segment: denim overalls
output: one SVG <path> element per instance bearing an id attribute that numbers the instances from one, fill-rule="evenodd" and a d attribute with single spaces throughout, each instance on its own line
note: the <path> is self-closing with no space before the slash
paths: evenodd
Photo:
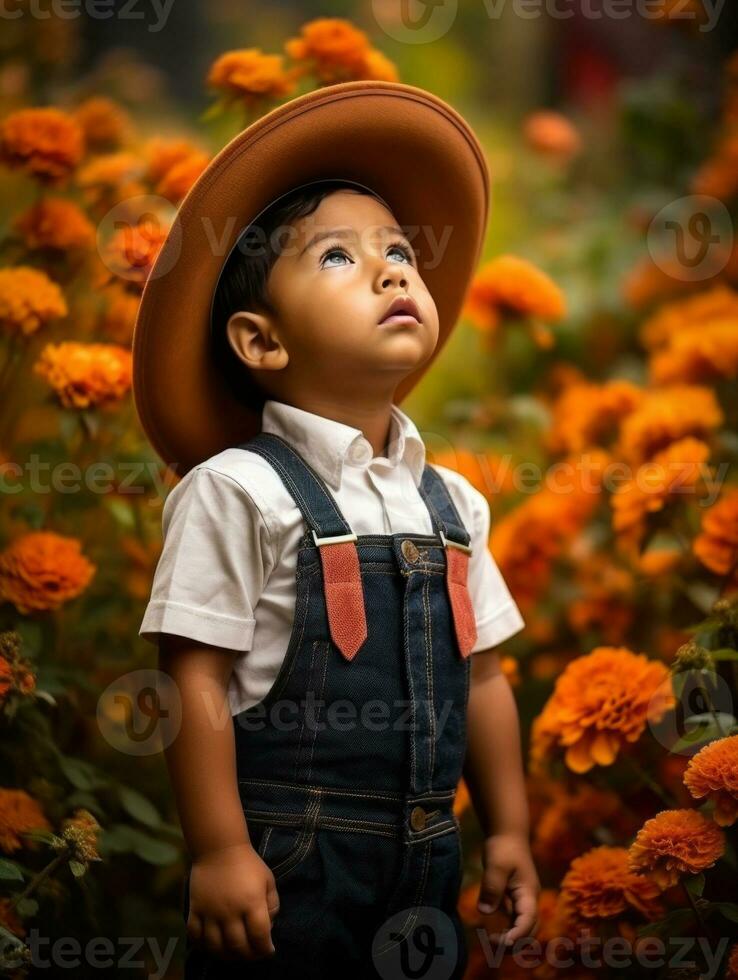
<path id="1" fill-rule="evenodd" d="M 298 550 L 294 620 L 287 652 L 274 684 L 261 702 L 233 715 L 239 788 L 251 842 L 274 874 L 281 904 L 271 929 L 276 953 L 269 959 L 229 962 L 189 947 L 185 978 L 328 978 L 350 968 L 350 979 L 420 977 L 441 980 L 462 977 L 468 953 L 456 906 L 463 873 L 459 825 L 452 808 L 465 754 L 470 653 L 477 634 L 465 579 L 470 539 L 439 473 L 426 463 L 420 488 L 436 533 L 353 534 L 325 483 L 292 446 L 276 434 L 262 432 L 238 447 L 259 454 L 275 468 L 302 514 L 306 527 Z M 189 916 L 188 874 L 185 884 L 184 917 Z"/>

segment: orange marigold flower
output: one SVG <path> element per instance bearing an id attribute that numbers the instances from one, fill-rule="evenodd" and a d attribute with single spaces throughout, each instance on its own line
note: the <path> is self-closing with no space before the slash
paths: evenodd
<path id="1" fill-rule="evenodd" d="M 196 152 L 176 163 L 169 169 L 156 186 L 155 191 L 177 205 L 181 201 L 210 162 L 210 156 L 205 153 Z"/>
<path id="2" fill-rule="evenodd" d="M 131 119 L 127 112 L 118 102 L 103 96 L 95 96 L 87 99 L 77 106 L 73 115 L 84 131 L 87 146 L 97 151 L 116 148 L 127 139 L 132 131 Z"/>
<path id="3" fill-rule="evenodd" d="M 256 47 L 227 51 L 218 57 L 209 70 L 206 80 L 207 85 L 224 93 L 229 100 L 239 99 L 251 107 L 264 100 L 284 98 L 295 89 L 294 73 L 284 69 L 282 55 L 266 54 Z"/>
<path id="4" fill-rule="evenodd" d="M 725 851 L 725 840 L 723 831 L 712 821 L 695 809 L 675 809 L 661 811 L 643 824 L 629 850 L 629 865 L 633 871 L 650 876 L 663 890 L 678 883 L 680 874 L 697 874 L 713 866 Z"/>
<path id="5" fill-rule="evenodd" d="M 57 609 L 65 602 L 77 597 L 86 588 L 96 571 L 96 565 L 88 560 L 81 552 L 81 542 L 75 538 L 63 536 L 51 531 L 40 530 L 25 533 L 11 542 L 0 554 L 0 596 L 14 605 L 19 612 L 26 614 L 36 611 Z"/>
<path id="6" fill-rule="evenodd" d="M 85 142 L 83 129 L 71 115 L 54 108 L 29 108 L 16 111 L 0 122 L 0 162 L 13 169 L 21 169 L 45 184 L 54 186 L 63 184 L 82 159 L 85 152 Z"/>
<path id="7" fill-rule="evenodd" d="M 79 250 L 87 250 L 94 247 L 96 234 L 94 226 L 76 203 L 62 198 L 44 198 L 14 219 L 13 226 L 28 249 L 53 249 L 58 251 Z"/>
<path id="8" fill-rule="evenodd" d="M 654 920 L 664 913 L 659 901 L 659 892 L 655 883 L 635 873 L 628 865 L 628 849 L 603 845 L 591 849 L 573 860 L 561 883 L 560 900 L 567 917 L 577 921 L 597 920 L 606 919 L 621 915 L 630 909 L 636 909 L 650 920 Z"/>
<path id="9" fill-rule="evenodd" d="M 132 355 L 129 349 L 114 344 L 94 343 L 84 343 L 70 341 L 57 344 L 46 344 L 32 369 L 44 378 L 56 392 L 64 406 L 70 408 L 86 408 L 115 401 L 123 397 L 130 387 L 132 374 Z"/>
<path id="10" fill-rule="evenodd" d="M 601 479 L 606 457 L 597 451 L 590 453 L 591 466 L 583 467 L 581 461 L 561 460 L 562 468 L 571 467 L 572 481 L 570 489 L 560 491 L 546 487 L 494 522 L 489 541 L 489 546 L 518 602 L 529 607 L 548 584 L 554 559 L 562 553 L 567 543 L 578 534 L 601 499 Z"/>
<path id="11" fill-rule="evenodd" d="M 638 465 L 652 458 L 660 451 L 688 436 L 704 441 L 708 439 L 712 431 L 724 423 L 724 415 L 714 391 L 704 386 L 678 384 L 667 388 L 646 390 L 640 404 L 621 423 L 619 440 L 614 452 L 633 465 Z"/>
<path id="12" fill-rule="evenodd" d="M 395 80 L 396 76 L 390 63 L 380 52 L 372 48 L 366 34 L 344 18 L 317 18 L 302 26 L 300 37 L 287 40 L 284 47 L 287 53 L 297 64 L 298 74 L 312 73 L 323 84 L 362 79 L 373 78 Z"/>
<path id="13" fill-rule="evenodd" d="M 66 316 L 68 309 L 64 296 L 59 286 L 42 271 L 28 266 L 18 266 L 0 270 L 0 326 L 25 335 L 31 334 L 47 323 Z"/>
<path id="14" fill-rule="evenodd" d="M 367 54 L 365 60 L 365 67 L 362 74 L 363 79 L 386 81 L 399 81 L 399 73 L 396 65 L 387 58 L 380 50 L 372 48 Z"/>
<path id="15" fill-rule="evenodd" d="M 649 378 L 655 384 L 665 384 L 677 382 L 700 382 L 723 378 L 735 378 L 738 373 L 738 333 L 734 319 L 707 324 L 699 330 L 690 330 L 676 336 L 668 348 L 653 355 L 649 363 Z"/>
<path id="16" fill-rule="evenodd" d="M 486 263 L 475 276 L 467 294 L 464 311 L 474 326 L 486 333 L 494 332 L 505 318 L 531 318 L 546 322 L 560 321 L 566 315 L 566 305 L 563 293 L 550 277 L 527 260 L 513 255 L 501 255 Z"/>
<path id="17" fill-rule="evenodd" d="M 693 541 L 693 551 L 704 566 L 721 575 L 727 575 L 738 563 L 738 487 L 732 486 L 724 489 L 718 501 L 703 513 L 700 532 Z"/>
<path id="18" fill-rule="evenodd" d="M 613 527 L 619 537 L 618 544 L 623 551 L 630 552 L 637 562 L 637 550 L 647 527 L 647 521 L 650 514 L 663 510 L 672 500 L 680 501 L 705 478 L 705 466 L 710 454 L 709 446 L 691 436 L 674 443 L 638 468 L 633 478 L 616 487 L 610 498 Z"/>
<path id="19" fill-rule="evenodd" d="M 678 547 L 669 547 L 656 544 L 649 547 L 638 556 L 636 564 L 639 570 L 648 577 L 657 578 L 678 568 L 682 560 L 682 550 Z"/>
<path id="20" fill-rule="evenodd" d="M 622 419 L 635 410 L 643 398 L 643 391 L 635 385 L 625 380 L 614 379 L 601 384 L 585 382 L 571 384 L 565 389 L 555 403 L 552 410 L 552 423 L 548 438 L 549 449 L 553 452 L 580 452 L 601 442 L 609 442 Z"/>
<path id="21" fill-rule="evenodd" d="M 168 229 L 160 220 L 140 220 L 136 225 L 126 225 L 113 236 L 104 249 L 103 258 L 108 269 L 115 275 L 142 289 L 167 236 Z"/>
<path id="22" fill-rule="evenodd" d="M 576 634 L 581 635 L 592 629 L 598 630 L 607 644 L 619 643 L 634 620 L 633 596 L 635 585 L 632 572 L 616 564 L 609 555 L 601 553 L 586 554 L 576 565 L 575 574 L 579 595 L 572 598 L 568 605 L 566 614 L 571 627 Z"/>
<path id="23" fill-rule="evenodd" d="M 22 789 L 0 787 L 0 849 L 6 853 L 11 853 L 25 847 L 23 838 L 26 833 L 33 830 L 51 830 L 51 827 L 43 812 L 39 802 Z"/>
<path id="24" fill-rule="evenodd" d="M 738 292 L 721 283 L 703 292 L 666 304 L 645 321 L 640 331 L 640 340 L 646 349 L 654 350 L 668 346 L 682 331 L 694 328 L 699 328 L 711 322 L 738 317 Z"/>
<path id="25" fill-rule="evenodd" d="M 474 451 L 465 447 L 461 447 L 439 452 L 428 453 L 434 464 L 441 465 L 462 475 L 477 489 L 487 497 L 503 492 L 515 489 L 513 469 L 508 460 L 488 451 Z"/>
<path id="26" fill-rule="evenodd" d="M 606 766 L 613 763 L 621 749 L 641 736 L 649 722 L 658 721 L 675 703 L 669 671 L 666 665 L 623 647 L 602 647 L 570 662 L 555 683 L 554 689 L 541 714 L 533 721 L 531 754 L 537 763 L 561 748 L 565 749 L 564 762 L 574 772 L 583 773 L 598 765 Z"/>
<path id="27" fill-rule="evenodd" d="M 142 181 L 144 163 L 138 155 L 128 152 L 120 151 L 97 156 L 79 170 L 76 176 L 76 182 L 83 192 L 86 202 L 91 206 L 102 203 L 111 205 L 145 192 L 145 187 Z"/>
<path id="28" fill-rule="evenodd" d="M 554 160 L 567 161 L 579 154 L 582 144 L 579 132 L 570 120 L 558 112 L 541 110 L 530 114 L 523 123 L 523 134 L 526 141 L 533 150 Z"/>
<path id="29" fill-rule="evenodd" d="M 114 282 L 107 289 L 108 304 L 102 319 L 102 327 L 105 334 L 112 340 L 125 346 L 131 343 L 137 313 L 140 303 L 140 293 L 131 292 L 118 282 Z"/>
<path id="30" fill-rule="evenodd" d="M 61 837 L 63 841 L 73 852 L 73 858 L 83 863 L 102 860 L 97 850 L 98 838 L 101 828 L 98 821 L 87 809 L 77 808 L 71 817 L 64 820 L 61 826 Z"/>
<path id="31" fill-rule="evenodd" d="M 600 826 L 608 826 L 622 811 L 621 799 L 614 792 L 597 788 L 581 782 L 570 790 L 558 783 L 552 783 L 550 802 L 535 821 L 532 843 L 532 850 L 537 860 L 553 869 L 567 864 L 583 852 L 585 843 L 591 843 L 592 836 Z"/>
<path id="32" fill-rule="evenodd" d="M 712 742 L 705 746 L 689 760 L 684 776 L 684 783 L 695 798 L 706 797 L 715 802 L 714 821 L 722 827 L 731 826 L 738 818 L 738 733 Z"/>
<path id="33" fill-rule="evenodd" d="M 171 138 L 151 137 L 144 146 L 143 154 L 146 160 L 145 177 L 154 185 L 158 183 L 173 166 L 193 155 L 204 151 L 189 140 L 178 138 Z"/>
<path id="34" fill-rule="evenodd" d="M 721 377 L 734 377 L 738 371 L 738 344 L 734 325 L 738 312 L 738 293 L 724 285 L 718 285 L 687 299 L 667 304 L 646 322 L 641 331 L 641 340 L 645 347 L 653 352 L 649 365 L 651 381 L 657 384 L 676 382 L 699 382 Z"/>

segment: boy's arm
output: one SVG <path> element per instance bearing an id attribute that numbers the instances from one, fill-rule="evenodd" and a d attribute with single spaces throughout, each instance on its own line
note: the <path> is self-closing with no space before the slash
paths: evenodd
<path id="1" fill-rule="evenodd" d="M 515 921 L 504 937 L 509 945 L 517 938 L 531 934 L 537 925 L 537 902 L 540 886 L 529 848 L 529 818 L 517 707 L 508 681 L 501 669 L 499 656 L 492 648 L 472 654 L 469 699 L 467 714 L 467 751 L 464 767 L 464 778 L 485 839 L 483 854 L 484 874 L 479 899 L 480 912 L 494 912 L 506 891 L 515 913 Z"/>
<path id="2" fill-rule="evenodd" d="M 174 682 L 161 684 L 160 695 L 164 749 L 183 833 L 192 861 L 189 877 L 189 911 L 186 930 L 192 942 L 221 957 L 255 959 L 275 954 L 271 933 L 272 922 L 279 909 L 279 898 L 272 872 L 252 846 L 238 790 L 234 733 L 227 693 L 233 658 L 237 652 L 162 632 L 159 641 L 159 667 Z"/>
<path id="3" fill-rule="evenodd" d="M 498 653 L 490 649 L 471 654 L 471 673 L 467 722 L 468 741 L 464 777 L 484 835 L 510 833 L 528 837 L 529 819 L 517 708 L 509 683 L 502 670 Z"/>
<path id="4" fill-rule="evenodd" d="M 193 861 L 206 853 L 237 845 L 251 845 L 238 790 L 233 729 L 226 693 L 233 660 L 238 652 L 199 643 L 184 637 L 161 633 L 159 647 L 159 668 L 172 679 L 174 688 L 179 694 L 182 714 L 162 697 L 162 706 L 168 717 L 164 719 L 165 755 L 184 837 Z"/>

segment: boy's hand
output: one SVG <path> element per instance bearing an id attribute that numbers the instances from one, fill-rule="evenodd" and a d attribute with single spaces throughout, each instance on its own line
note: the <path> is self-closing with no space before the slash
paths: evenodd
<path id="1" fill-rule="evenodd" d="M 271 923 L 279 908 L 279 899 L 273 874 L 249 842 L 205 853 L 193 861 L 190 872 L 189 893 L 189 913 L 186 927 L 188 936 L 193 943 L 224 959 L 256 959 L 273 954 L 275 949 L 271 939 Z"/>
<path id="2" fill-rule="evenodd" d="M 514 917 L 512 927 L 502 933 L 493 933 L 489 935 L 490 940 L 501 942 L 511 946 L 517 938 L 534 934 L 538 926 L 538 898 L 540 891 L 540 884 L 531 854 L 527 838 L 513 834 L 495 834 L 485 838 L 482 851 L 483 875 L 478 902 L 479 911 L 488 915 L 498 909 L 501 899 L 506 912 Z"/>

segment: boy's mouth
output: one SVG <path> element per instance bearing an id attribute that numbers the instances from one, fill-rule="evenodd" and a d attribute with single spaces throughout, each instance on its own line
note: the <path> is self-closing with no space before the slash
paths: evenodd
<path id="1" fill-rule="evenodd" d="M 419 309 L 414 300 L 408 296 L 400 296 L 393 299 L 379 324 L 411 321 L 413 320 L 418 323 L 422 322 Z"/>

